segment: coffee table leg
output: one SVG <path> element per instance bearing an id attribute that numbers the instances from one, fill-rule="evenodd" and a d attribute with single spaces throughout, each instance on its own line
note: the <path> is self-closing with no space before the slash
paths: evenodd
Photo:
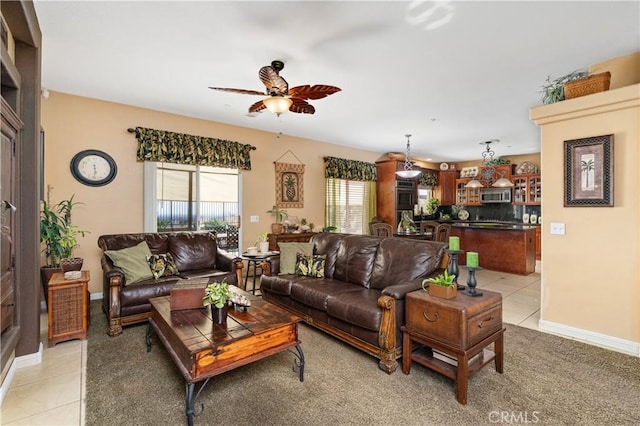
<path id="1" fill-rule="evenodd" d="M 298 353 L 291 351 L 298 359 L 295 363 L 293 370 L 299 372 L 299 378 L 302 383 L 304 380 L 304 364 L 305 366 L 304 354 L 300 345 L 298 345 L 294 347 Z"/>
<path id="2" fill-rule="evenodd" d="M 149 352 L 151 351 L 152 341 L 151 337 L 152 327 L 150 323 L 148 323 L 147 326 L 145 336 L 146 344 L 147 348 L 147 352 Z"/>
<path id="3" fill-rule="evenodd" d="M 209 382 L 210 378 L 208 378 L 201 384 L 194 396 L 194 394 L 196 383 L 186 383 L 186 410 L 187 422 L 188 426 L 193 426 L 193 421 L 195 417 L 201 414 L 204 410 L 204 406 L 203 402 L 198 413 L 196 413 L 194 408 L 195 402 L 199 396 L 203 389 Z"/>

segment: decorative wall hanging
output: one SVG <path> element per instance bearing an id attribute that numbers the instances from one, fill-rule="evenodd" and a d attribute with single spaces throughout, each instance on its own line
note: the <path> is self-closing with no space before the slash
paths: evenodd
<path id="1" fill-rule="evenodd" d="M 282 208 L 304 208 L 304 170 L 305 166 L 291 150 L 288 150 L 274 162 L 275 166 L 276 180 L 276 206 Z M 285 163 L 277 163 L 283 156 L 290 152 L 299 162 L 299 164 Z"/>
<path id="2" fill-rule="evenodd" d="M 594 137 L 564 141 L 565 178 L 564 201 L 564 206 L 568 207 L 577 206 L 601 206 L 610 207 L 614 206 L 613 193 L 613 134 Z"/>

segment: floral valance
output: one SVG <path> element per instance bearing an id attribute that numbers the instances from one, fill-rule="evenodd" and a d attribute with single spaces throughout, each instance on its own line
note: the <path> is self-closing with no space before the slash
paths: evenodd
<path id="1" fill-rule="evenodd" d="M 377 181 L 377 169 L 375 164 L 366 162 L 345 159 L 333 157 L 324 157 L 325 165 L 325 177 L 328 178 L 342 179 L 358 181 Z"/>
<path id="2" fill-rule="evenodd" d="M 438 176 L 439 176 L 438 172 L 423 169 L 421 174 L 418 179 L 418 182 L 420 186 L 434 187 L 438 185 Z"/>
<path id="3" fill-rule="evenodd" d="M 256 150 L 254 146 L 226 140 L 191 135 L 141 127 L 135 127 L 135 134 L 138 141 L 137 156 L 137 161 L 150 161 L 183 164 L 211 166 L 247 170 L 251 170 L 250 150 Z"/>

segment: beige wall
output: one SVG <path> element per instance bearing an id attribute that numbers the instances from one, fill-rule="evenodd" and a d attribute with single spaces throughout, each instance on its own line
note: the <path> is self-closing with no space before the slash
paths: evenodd
<path id="1" fill-rule="evenodd" d="M 272 218 L 267 212 L 275 202 L 275 182 L 274 161 L 290 150 L 305 164 L 304 189 L 304 209 L 286 209 L 291 214 L 320 226 L 324 225 L 324 155 L 372 162 L 380 158 L 380 154 L 285 135 L 276 140 L 274 133 L 262 132 L 234 126 L 50 91 L 49 99 L 42 101 L 42 122 L 45 133 L 45 184 L 52 186 L 51 202 L 56 203 L 75 194 L 75 200 L 84 203 L 74 209 L 73 220 L 80 228 L 92 232 L 81 240 L 75 254 L 85 258 L 85 269 L 90 270 L 92 278 L 89 286 L 91 292 L 102 292 L 100 257 L 101 253 L 95 242 L 101 234 L 143 232 L 143 163 L 135 161 L 136 141 L 134 135 L 127 132 L 127 128 L 141 126 L 249 143 L 257 147 L 251 154 L 252 170 L 242 172 L 242 214 L 243 248 L 252 245 L 261 231 L 269 231 Z M 82 185 L 74 179 L 70 172 L 69 164 L 74 154 L 85 149 L 100 149 L 111 155 L 118 164 L 117 178 L 106 186 L 94 188 Z M 285 162 L 298 162 L 290 153 L 278 161 Z M 259 215 L 260 223 L 249 223 L 250 215 Z M 272 117 L 259 117 L 266 120 Z"/>
<path id="2" fill-rule="evenodd" d="M 612 344 L 638 355 L 640 338 L 640 197 L 639 193 L 640 169 L 640 84 L 531 109 L 531 118 L 541 127 L 542 147 L 542 181 L 545 224 L 543 228 L 541 327 L 576 337 L 584 334 L 589 340 Z M 564 207 L 564 160 L 563 141 L 614 133 L 614 207 Z M 565 223 L 566 235 L 550 235 L 550 222 Z"/>

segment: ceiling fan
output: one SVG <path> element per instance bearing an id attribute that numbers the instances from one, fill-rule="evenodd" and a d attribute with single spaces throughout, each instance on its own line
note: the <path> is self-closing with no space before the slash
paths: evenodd
<path id="1" fill-rule="evenodd" d="M 314 114 L 315 108 L 306 101 L 311 100 L 320 99 L 341 91 L 338 87 L 327 85 L 307 85 L 297 86 L 290 89 L 286 80 L 278 74 L 284 67 L 284 62 L 277 60 L 273 60 L 270 65 L 262 67 L 259 71 L 259 77 L 266 88 L 265 92 L 243 89 L 213 87 L 209 87 L 210 89 L 251 95 L 267 96 L 266 98 L 255 103 L 249 107 L 249 113 L 260 112 L 266 109 L 278 115 L 287 111 L 297 113 Z"/>

